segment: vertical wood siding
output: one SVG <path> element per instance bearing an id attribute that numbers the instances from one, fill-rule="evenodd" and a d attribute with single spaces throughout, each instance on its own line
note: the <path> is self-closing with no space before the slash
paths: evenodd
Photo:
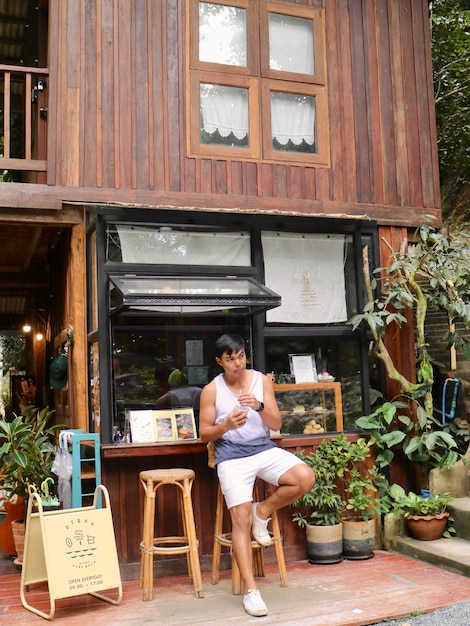
<path id="1" fill-rule="evenodd" d="M 288 210 L 290 200 L 318 200 L 331 203 L 368 203 L 373 205 L 439 208 L 438 173 L 427 4 L 427 0 L 286 0 L 286 4 L 299 4 L 325 8 L 327 81 L 329 98 L 329 128 L 331 168 L 186 157 L 185 94 L 185 0 L 88 0 L 80 4 L 72 0 L 51 0 L 50 43 L 58 53 L 51 62 L 53 100 L 50 105 L 51 130 L 49 184 L 218 195 L 222 199 L 228 195 L 273 198 L 285 201 Z"/>

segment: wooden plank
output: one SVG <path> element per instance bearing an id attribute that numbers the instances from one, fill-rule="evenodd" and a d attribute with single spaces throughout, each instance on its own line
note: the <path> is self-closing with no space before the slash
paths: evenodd
<path id="1" fill-rule="evenodd" d="M 227 167 L 228 165 L 226 161 L 219 161 L 217 160 L 213 162 L 214 192 L 218 194 L 227 194 Z"/>
<path id="2" fill-rule="evenodd" d="M 414 58 L 416 89 L 418 104 L 418 132 L 420 143 L 421 157 L 420 161 L 422 188 L 422 200 L 423 206 L 440 206 L 438 182 L 439 178 L 434 99 L 430 47 L 430 31 L 428 23 L 428 4 L 426 0 L 419 2 L 413 2 L 411 6 L 411 16 L 413 24 L 414 42 Z"/>
<path id="3" fill-rule="evenodd" d="M 87 338 L 87 319 L 86 266 L 86 235 L 84 221 L 82 224 L 73 227 L 70 245 L 70 262 L 69 271 L 73 278 L 71 282 L 70 305 L 71 316 L 70 323 L 73 328 L 74 344 L 70 349 L 73 364 L 70 383 L 74 387 L 69 395 L 70 401 L 70 414 L 74 416 L 74 428 L 82 428 L 85 432 L 89 432 L 88 417 L 88 370 L 87 357 L 88 353 Z"/>
<path id="4" fill-rule="evenodd" d="M 367 73 L 367 92 L 370 140 L 371 141 L 370 158 L 371 190 L 370 202 L 384 203 L 384 173 L 382 168 L 384 159 L 383 154 L 381 115 L 381 105 L 379 87 L 379 68 L 378 64 L 379 54 L 377 38 L 376 4 L 375 0 L 367 0 L 364 4 L 364 38 Z"/>
<path id="5" fill-rule="evenodd" d="M 273 197 L 273 167 L 269 164 L 262 163 L 259 167 L 260 175 L 260 194 L 264 197 Z"/>
<path id="6" fill-rule="evenodd" d="M 342 165 L 345 181 L 345 196 L 341 199 L 353 202 L 358 202 L 357 183 L 357 172 L 355 147 L 357 139 L 355 132 L 354 107 L 354 95 L 352 79 L 351 39 L 349 10 L 350 4 L 345 0 L 338 0 L 337 8 L 336 36 L 338 40 L 338 58 L 341 71 L 341 81 L 339 85 L 340 95 L 340 101 L 339 105 L 343 132 L 341 149 Z"/>
<path id="7" fill-rule="evenodd" d="M 400 7 L 400 20 L 402 32 L 401 40 L 402 50 L 402 65 L 404 93 L 404 108 L 407 139 L 408 167 L 409 195 L 409 203 L 415 206 L 422 206 L 423 200 L 421 178 L 421 154 L 420 149 L 421 141 L 419 131 L 419 113 L 415 66 L 415 35 L 412 26 L 412 5 L 415 3 L 411 0 L 401 0 Z M 424 57 L 416 59 L 416 64 L 424 64 Z"/>
<path id="8" fill-rule="evenodd" d="M 393 91 L 391 71 L 391 53 L 390 34 L 388 16 L 388 0 L 376 0 L 376 11 L 378 62 L 378 73 L 380 108 L 380 117 L 381 133 L 380 137 L 382 152 L 382 164 L 384 183 L 384 204 L 398 205 L 398 195 L 395 164 L 396 156 L 396 148 L 394 126 L 393 101 Z"/>
<path id="9" fill-rule="evenodd" d="M 151 87 L 149 91 L 149 96 L 152 101 L 150 125 L 150 130 L 153 136 L 149 147 L 150 153 L 149 171 L 150 181 L 149 187 L 161 190 L 164 189 L 166 159 L 164 149 L 164 129 L 165 125 L 163 93 L 163 44 L 166 35 L 162 32 L 164 22 L 162 14 L 163 10 L 163 3 L 156 3 L 150 0 L 149 19 L 149 53 L 152 57 L 151 64 Z M 194 166 L 192 162 L 190 172 Z"/>
<path id="10" fill-rule="evenodd" d="M 393 115 L 395 135 L 395 143 L 397 148 L 396 155 L 396 170 L 398 199 L 398 203 L 404 205 L 409 205 L 411 201 L 409 190 L 409 157 L 407 147 L 407 133 L 405 111 L 405 88 L 403 80 L 404 76 L 404 71 L 402 55 L 402 28 L 398 3 L 391 2 L 389 6 L 390 34 L 391 42 L 391 71 L 393 90 Z"/>
<path id="11" fill-rule="evenodd" d="M 101 141 L 101 23 L 97 18 L 96 7 L 88 3 L 83 3 L 82 8 L 85 27 L 84 38 L 84 43 L 81 47 L 83 73 L 82 78 L 84 83 L 82 92 L 81 117 L 80 184 L 86 186 L 101 186 L 102 182 L 101 175 L 101 161 L 98 157 L 99 153 L 98 147 Z"/>
<path id="12" fill-rule="evenodd" d="M 166 92 L 166 97 L 167 141 L 167 163 L 168 174 L 167 189 L 174 191 L 181 190 L 181 143 L 184 139 L 180 122 L 184 118 L 182 105 L 183 101 L 180 92 L 183 86 L 181 71 L 182 59 L 180 45 L 180 38 L 182 34 L 182 4 L 175 0 L 167 0 L 166 19 L 166 26 L 167 44 L 165 52 L 167 73 Z"/>
<path id="13" fill-rule="evenodd" d="M 349 152 L 355 151 L 355 157 L 357 188 L 357 198 L 359 202 L 371 201 L 370 159 L 370 146 L 372 139 L 369 128 L 368 83 L 366 86 L 366 66 L 365 62 L 366 46 L 364 30 L 363 15 L 357 4 L 349 13 L 351 44 L 351 82 L 354 118 L 354 133 L 355 141 L 349 145 Z"/>
<path id="14" fill-rule="evenodd" d="M 327 197 L 332 200 L 345 198 L 343 160 L 341 132 L 342 133 L 341 119 L 340 92 L 339 86 L 340 82 L 340 70 L 338 33 L 336 28 L 337 14 L 337 7 L 335 2 L 330 2 L 325 18 L 325 29 L 327 68 L 328 101 L 329 105 L 330 149 L 331 167 L 329 171 L 330 183 Z"/>
<path id="15" fill-rule="evenodd" d="M 152 79 L 150 72 L 151 64 L 151 59 L 148 54 L 148 38 L 153 35 L 148 18 L 148 2 L 136 2 L 133 14 L 133 29 L 132 33 L 135 59 L 134 68 L 132 105 L 135 109 L 135 131 L 132 144 L 133 163 L 135 167 L 133 186 L 137 188 L 150 188 L 150 172 L 149 161 L 151 152 L 149 140 L 153 137 L 153 130 L 151 126 L 151 101 L 150 97 L 151 87 L 149 83 Z"/>

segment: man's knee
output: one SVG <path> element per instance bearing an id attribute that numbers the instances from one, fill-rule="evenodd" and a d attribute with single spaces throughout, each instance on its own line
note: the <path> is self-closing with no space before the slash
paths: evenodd
<path id="1" fill-rule="evenodd" d="M 299 465 L 298 480 L 298 484 L 299 488 L 303 493 L 307 493 L 314 486 L 315 480 L 315 476 L 313 470 L 309 466 L 305 465 Z"/>

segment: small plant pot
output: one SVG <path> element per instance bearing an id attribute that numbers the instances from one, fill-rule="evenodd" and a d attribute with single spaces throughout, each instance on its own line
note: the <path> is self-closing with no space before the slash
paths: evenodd
<path id="1" fill-rule="evenodd" d="M 438 515 L 417 516 L 411 515 L 406 518 L 406 521 L 408 529 L 413 538 L 424 541 L 439 539 L 442 535 L 446 528 L 449 515 L 450 513 L 446 512 Z"/>
<path id="2" fill-rule="evenodd" d="M 25 519 L 21 520 L 17 520 L 13 521 L 11 525 L 13 536 L 16 553 L 17 557 L 13 560 L 16 565 L 22 566 L 23 562 L 24 547 L 25 541 Z"/>
<path id="3" fill-rule="evenodd" d="M 342 520 L 343 538 L 343 556 L 348 560 L 362 560 L 372 558 L 374 555 L 373 549 L 375 544 L 375 518 L 367 521 Z"/>
<path id="4" fill-rule="evenodd" d="M 308 524 L 306 528 L 308 562 L 312 564 L 330 564 L 342 561 L 343 544 L 342 533 L 342 523 L 328 526 L 319 526 Z"/>

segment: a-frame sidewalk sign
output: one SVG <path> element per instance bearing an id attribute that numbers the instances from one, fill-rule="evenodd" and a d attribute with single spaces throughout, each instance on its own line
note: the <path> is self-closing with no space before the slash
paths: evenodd
<path id="1" fill-rule="evenodd" d="M 122 586 L 118 561 L 109 496 L 106 486 L 98 485 L 94 493 L 94 500 L 92 506 L 44 512 L 39 495 L 35 492 L 29 497 L 26 523 L 25 544 L 21 580 L 20 594 L 22 603 L 25 608 L 46 619 L 52 619 L 55 611 L 55 600 L 84 594 L 88 594 L 116 605 L 120 603 L 122 598 Z M 51 610 L 47 613 L 32 606 L 27 602 L 26 593 L 30 585 L 47 582 Z M 98 508 L 99 494 L 103 496 L 105 506 Z M 102 594 L 114 589 L 113 597 Z"/>

